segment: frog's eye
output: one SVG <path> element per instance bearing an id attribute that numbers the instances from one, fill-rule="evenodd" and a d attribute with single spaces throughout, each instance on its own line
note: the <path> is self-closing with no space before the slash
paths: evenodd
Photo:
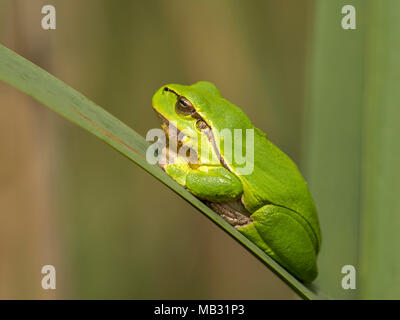
<path id="1" fill-rule="evenodd" d="M 208 126 L 206 122 L 204 120 L 200 119 L 198 120 L 197 120 L 196 124 L 196 128 L 201 131 L 202 130 L 203 130 L 207 128 L 208 128 Z"/>
<path id="2" fill-rule="evenodd" d="M 182 96 L 179 96 L 177 101 L 176 104 L 176 110 L 185 115 L 189 115 L 196 111 L 190 101 L 186 98 Z"/>

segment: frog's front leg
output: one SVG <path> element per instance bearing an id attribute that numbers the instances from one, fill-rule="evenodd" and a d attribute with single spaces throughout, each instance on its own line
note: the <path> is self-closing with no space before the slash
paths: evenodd
<path id="1" fill-rule="evenodd" d="M 237 199 L 243 192 L 242 184 L 238 178 L 222 166 L 217 166 L 201 165 L 196 168 L 192 168 L 187 162 L 179 161 L 175 163 L 162 166 L 168 175 L 169 175 L 179 183 L 187 188 L 189 192 L 201 199 L 213 202 L 228 202 Z"/>
<path id="2" fill-rule="evenodd" d="M 193 194 L 199 198 L 205 200 L 206 204 L 210 207 L 229 223 L 236 228 L 248 224 L 252 222 L 251 218 L 231 206 L 233 202 L 236 204 L 241 202 L 239 198 L 243 191 L 241 183 L 237 177 L 221 166 L 201 166 L 195 169 L 191 168 L 186 162 L 179 162 L 172 164 L 168 164 L 163 167 L 166 172 L 179 183 L 187 188 Z"/>
<path id="3" fill-rule="evenodd" d="M 312 281 L 317 275 L 316 255 L 318 250 L 318 244 L 317 239 L 313 231 L 307 222 L 297 213 L 286 208 L 270 204 L 262 207 L 253 213 L 251 216 L 253 223 L 238 228 L 238 230 L 255 243 L 268 254 L 294 274 L 300 279 L 306 282 Z"/>

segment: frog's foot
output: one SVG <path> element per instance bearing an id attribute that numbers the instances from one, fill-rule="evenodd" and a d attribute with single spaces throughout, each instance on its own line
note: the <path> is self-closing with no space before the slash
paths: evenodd
<path id="1" fill-rule="evenodd" d="M 237 228 L 242 227 L 253 222 L 253 220 L 248 216 L 241 212 L 237 210 L 229 203 L 227 203 L 206 202 L 207 205 L 216 212 L 224 219 L 234 227 Z"/>

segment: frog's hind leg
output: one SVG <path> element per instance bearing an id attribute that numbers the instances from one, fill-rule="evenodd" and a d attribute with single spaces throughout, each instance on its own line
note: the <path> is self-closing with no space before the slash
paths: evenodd
<path id="1" fill-rule="evenodd" d="M 206 201 L 206 204 L 223 218 L 234 227 L 237 228 L 242 227 L 249 224 L 253 222 L 253 221 L 249 216 L 248 212 L 247 215 L 243 212 L 242 212 L 233 207 L 232 202 L 225 202 L 221 203 L 211 202 Z"/>
<path id="2" fill-rule="evenodd" d="M 306 221 L 303 220 L 299 214 L 289 209 L 273 205 L 267 205 L 254 212 L 251 216 L 253 223 L 238 228 L 238 230 L 251 240 L 278 262 L 295 275 L 299 279 L 306 282 L 311 282 L 317 275 L 316 255 L 317 247 L 316 238 L 311 228 Z"/>

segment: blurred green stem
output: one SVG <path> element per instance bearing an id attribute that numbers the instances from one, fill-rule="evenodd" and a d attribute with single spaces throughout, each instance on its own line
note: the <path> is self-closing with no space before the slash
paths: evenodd
<path id="1" fill-rule="evenodd" d="M 361 222 L 360 261 L 360 282 L 361 298 L 368 299 L 400 299 L 400 256 L 399 252 L 400 234 L 400 199 L 397 193 L 400 188 L 400 171 L 398 167 L 400 162 L 400 128 L 399 124 L 400 114 L 400 92 L 399 88 L 400 74 L 400 42 L 399 38 L 400 22 L 399 18 L 400 6 L 400 1 L 396 0 L 375 1 L 371 0 L 367 4 L 368 29 L 366 50 L 365 93 L 365 104 L 363 117 L 362 164 Z"/>

